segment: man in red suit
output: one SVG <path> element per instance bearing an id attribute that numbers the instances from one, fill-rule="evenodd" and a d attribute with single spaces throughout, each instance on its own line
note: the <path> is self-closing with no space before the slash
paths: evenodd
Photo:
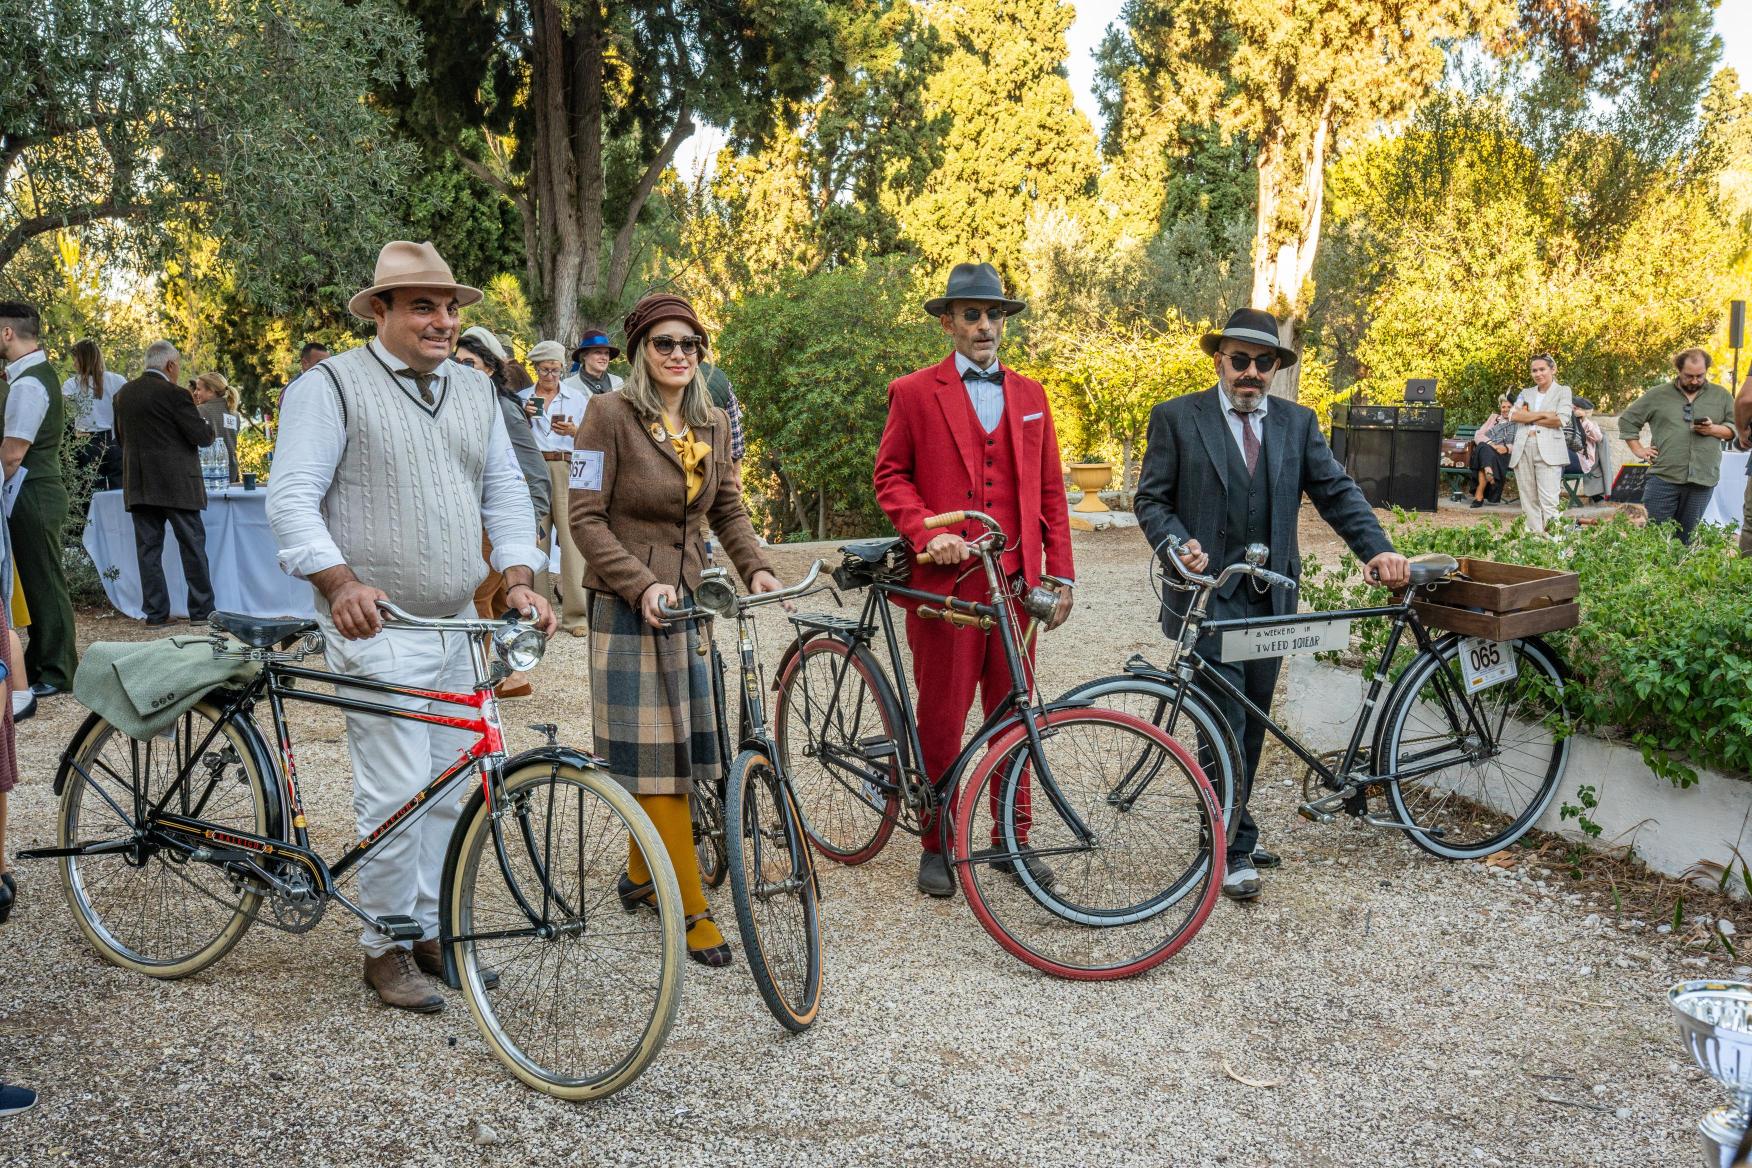
<path id="1" fill-rule="evenodd" d="M 966 543 L 985 529 L 976 522 L 931 533 L 923 521 L 933 514 L 968 509 L 983 511 L 998 521 L 1009 540 L 1001 563 L 1006 576 L 1028 587 L 1043 582 L 1058 589 L 1058 603 L 1046 627 L 1055 629 L 1071 613 L 1073 568 L 1067 502 L 1053 421 L 1042 386 L 999 364 L 997 353 L 1006 318 L 1025 312 L 1025 303 L 1005 297 L 999 276 L 990 264 L 960 264 L 953 269 L 944 295 L 926 302 L 924 311 L 938 318 L 955 351 L 943 361 L 896 380 L 889 386 L 889 412 L 873 475 L 877 501 L 899 534 L 931 561 L 914 569 L 912 588 L 985 602 L 987 583 Z M 941 777 L 957 755 L 976 686 L 988 715 L 1009 693 L 1011 682 L 999 635 L 920 618 L 916 603 L 901 602 L 908 610 L 906 633 L 913 654 L 922 765 L 932 779 Z M 954 884 L 935 829 L 925 825 L 918 888 L 931 896 L 953 896 Z M 1043 860 L 1026 860 L 1036 880 L 1050 887 L 1052 875 Z"/>

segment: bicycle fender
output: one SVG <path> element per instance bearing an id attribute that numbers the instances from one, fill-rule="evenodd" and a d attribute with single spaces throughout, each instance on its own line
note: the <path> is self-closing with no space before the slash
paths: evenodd
<path id="1" fill-rule="evenodd" d="M 606 761 L 574 747 L 559 745 L 549 746 L 545 745 L 521 752 L 508 758 L 503 765 L 504 773 L 508 776 L 515 771 L 533 763 L 567 765 L 584 770 L 600 770 L 606 768 Z"/>
<path id="2" fill-rule="evenodd" d="M 782 654 L 773 672 L 769 688 L 776 693 L 791 661 L 799 654 L 807 643 L 822 637 L 829 637 L 837 639 L 849 646 L 854 645 L 854 638 L 849 634 L 817 629 L 807 635 L 794 637 Z"/>

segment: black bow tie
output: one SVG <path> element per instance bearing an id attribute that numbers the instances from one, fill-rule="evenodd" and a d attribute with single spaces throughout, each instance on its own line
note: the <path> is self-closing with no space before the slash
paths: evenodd
<path id="1" fill-rule="evenodd" d="M 1001 386 L 1003 382 L 1003 373 L 1001 368 L 986 372 L 971 368 L 967 368 L 962 374 L 963 382 L 984 381 Z"/>

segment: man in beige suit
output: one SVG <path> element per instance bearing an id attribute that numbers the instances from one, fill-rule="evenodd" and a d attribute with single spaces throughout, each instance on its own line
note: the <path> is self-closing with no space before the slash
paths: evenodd
<path id="1" fill-rule="evenodd" d="M 1529 530 L 1542 535 L 1558 515 L 1562 476 L 1570 458 L 1565 435 L 1573 414 L 1571 387 L 1555 383 L 1555 361 L 1548 353 L 1532 357 L 1529 368 L 1535 385 L 1520 391 L 1508 419 L 1520 425 L 1510 455 L 1510 465 L 1515 471 L 1522 510 Z"/>

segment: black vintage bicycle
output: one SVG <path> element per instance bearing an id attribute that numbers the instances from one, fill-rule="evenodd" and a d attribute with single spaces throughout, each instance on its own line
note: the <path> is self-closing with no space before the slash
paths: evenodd
<path id="1" fill-rule="evenodd" d="M 1416 593 L 1453 577 L 1460 567 L 1454 557 L 1433 553 L 1410 558 L 1411 585 L 1386 606 L 1222 620 L 1207 619 L 1209 598 L 1236 577 L 1294 591 L 1296 583 L 1263 567 L 1269 550 L 1252 544 L 1242 561 L 1212 575 L 1191 572 L 1172 541 L 1159 548 L 1152 579 L 1160 586 L 1189 593 L 1188 616 L 1161 669 L 1135 655 L 1122 673 L 1079 685 L 1063 695 L 1121 708 L 1196 746 L 1200 759 L 1230 801 L 1243 763 L 1239 745 L 1211 697 L 1216 694 L 1239 704 L 1306 765 L 1301 816 L 1328 823 L 1341 811 L 1374 826 L 1404 831 L 1416 846 L 1445 859 L 1479 858 L 1514 843 L 1538 821 L 1557 791 L 1568 758 L 1570 718 L 1565 702 L 1566 667 L 1551 645 L 1533 635 L 1504 644 L 1431 633 L 1411 604 Z M 1223 658 L 1348 645 L 1348 622 L 1373 617 L 1392 621 L 1345 749 L 1318 756 L 1206 662 L 1204 645 L 1220 642 Z M 1369 799 L 1385 796 L 1388 814 L 1372 814 Z M 1413 645 L 1407 660 L 1399 654 L 1408 632 Z M 1371 742 L 1363 742 L 1376 709 Z"/>
<path id="2" fill-rule="evenodd" d="M 1036 696 L 1017 609 L 1027 600 L 1037 620 L 1047 614 L 999 569 L 1007 538 L 990 515 L 968 510 L 930 517 L 927 529 L 981 528 L 968 543 L 987 585 L 985 602 L 907 588 L 912 553 L 898 537 L 847 544 L 834 578 L 841 588 L 867 590 L 858 619 L 831 614 L 792 615 L 797 635 L 778 667 L 774 743 L 778 766 L 795 787 L 810 840 L 821 854 L 845 864 L 864 863 L 879 852 L 897 827 L 916 836 L 933 830 L 977 919 L 1001 946 L 1032 966 L 1059 976 L 1083 979 L 1123 978 L 1159 965 L 1191 939 L 1211 911 L 1223 879 L 1223 827 L 1216 798 L 1190 753 L 1146 721 L 1078 699 L 1042 704 Z M 925 774 L 912 697 L 900 678 L 903 660 L 889 599 L 916 600 L 921 616 L 999 637 L 1009 667 L 1012 689 L 941 776 Z M 870 645 L 881 634 L 893 675 L 876 660 Z"/>
<path id="3" fill-rule="evenodd" d="M 184 978 L 217 963 L 256 921 L 292 933 L 308 932 L 334 902 L 394 940 L 419 940 L 423 929 L 410 917 L 374 917 L 348 898 L 339 885 L 393 834 L 442 799 L 457 799 L 468 776 L 479 776 L 450 840 L 442 874 L 439 935 L 447 983 L 462 991 L 484 1042 L 522 1082 L 573 1101 L 608 1095 L 633 1081 L 661 1049 L 678 1010 L 684 937 L 679 886 L 668 864 L 652 864 L 660 916 L 632 921 L 621 912 L 615 893 L 629 834 L 648 857 L 664 854 L 649 818 L 591 756 L 553 743 L 507 758 L 493 687 L 510 669 L 532 669 L 546 644 L 541 632 L 516 620 L 427 620 L 380 602 L 388 627 L 470 639 L 475 683 L 469 692 L 433 691 L 308 668 L 299 663 L 323 645 L 315 622 L 213 614 L 214 655 L 258 661 L 262 670 L 240 688 L 214 690 L 152 738 L 134 739 L 93 713 L 65 752 L 53 786 L 60 803 L 58 846 L 24 854 L 58 859 L 69 905 L 82 932 L 107 961 L 157 978 Z M 396 812 L 332 862 L 310 847 L 284 706 L 291 700 L 473 732 L 474 743 Z M 456 714 L 398 707 L 368 694 L 421 699 L 458 707 Z M 278 750 L 271 752 L 253 716 L 265 700 Z M 333 694 L 302 688 L 306 684 L 333 685 Z"/>
<path id="4" fill-rule="evenodd" d="M 774 744 L 766 713 L 764 676 L 758 661 L 758 641 L 752 614 L 758 607 L 789 601 L 813 591 L 822 566 L 819 560 L 798 584 L 763 594 L 739 596 L 722 567 L 707 568 L 685 607 L 660 606 L 660 614 L 669 621 L 700 624 L 703 649 L 713 657 L 710 678 L 722 765 L 716 778 L 694 784 L 696 850 L 719 858 L 718 880 L 728 876 L 739 929 L 750 970 L 765 1004 L 783 1027 L 797 1033 L 809 1028 L 819 1014 L 823 974 L 820 928 L 820 888 L 795 796 Z M 735 621 L 738 662 L 738 734 L 730 738 L 727 711 L 730 699 L 712 629 L 716 617 Z"/>

